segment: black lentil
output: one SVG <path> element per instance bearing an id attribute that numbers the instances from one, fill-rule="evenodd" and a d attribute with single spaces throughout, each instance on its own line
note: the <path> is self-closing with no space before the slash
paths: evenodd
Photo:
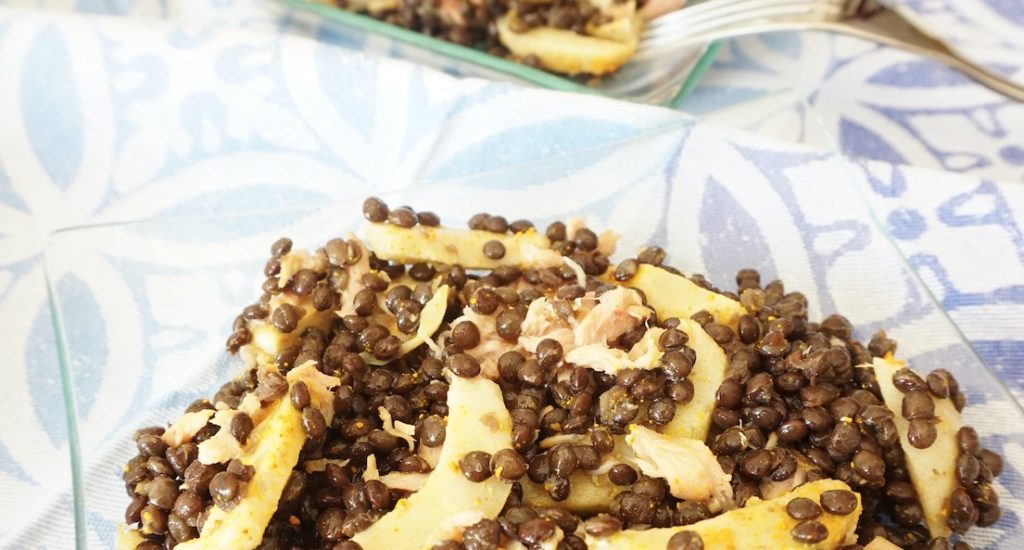
<path id="1" fill-rule="evenodd" d="M 488 453 L 481 451 L 473 451 L 463 456 L 459 461 L 460 468 L 464 476 L 471 481 L 476 482 L 481 482 L 491 477 L 492 473 L 490 463 L 491 457 Z"/>

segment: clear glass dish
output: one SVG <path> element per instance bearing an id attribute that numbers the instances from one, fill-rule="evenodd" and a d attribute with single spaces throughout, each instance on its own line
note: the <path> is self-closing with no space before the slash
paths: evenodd
<path id="1" fill-rule="evenodd" d="M 1007 511 L 997 527 L 973 530 L 968 540 L 980 548 L 1005 547 L 1024 537 L 1018 517 L 1024 460 L 1019 452 L 1024 413 L 979 359 L 873 220 L 845 161 L 836 156 L 790 148 L 776 148 L 712 128 L 690 124 L 648 132 L 615 143 L 508 164 L 483 173 L 451 169 L 422 186 L 382 195 L 390 205 L 408 204 L 438 212 L 447 224 L 460 225 L 478 210 L 498 211 L 511 218 L 526 217 L 540 224 L 574 215 L 585 216 L 592 228 L 614 228 L 623 234 L 618 256 L 628 255 L 647 242 L 665 246 L 669 263 L 688 273 L 701 272 L 723 287 L 731 287 L 735 272 L 742 267 L 759 268 L 765 281 L 781 277 L 789 290 L 801 290 L 809 299 L 812 319 L 838 311 L 850 318 L 863 340 L 882 326 L 900 343 L 899 356 L 921 371 L 944 367 L 956 374 L 970 400 L 964 418 L 982 433 L 985 445 L 1003 453 L 1008 465 L 996 485 Z M 177 416 L 192 399 L 209 395 L 231 376 L 235 362 L 222 351 L 234 315 L 257 296 L 269 244 L 284 234 L 300 247 L 315 247 L 330 237 L 361 227 L 360 202 L 369 191 L 353 191 L 352 200 L 230 214 L 76 228 L 55 233 L 44 254 L 68 414 L 78 548 L 110 548 L 126 504 L 120 466 L 135 452 L 131 434 L 136 427 L 164 423 Z"/>
<path id="2" fill-rule="evenodd" d="M 491 55 L 479 50 L 435 38 L 369 17 L 310 0 L 280 0 L 285 4 L 300 10 L 316 13 L 326 21 L 339 24 L 344 28 L 345 36 L 332 37 L 345 44 L 358 45 L 361 50 L 391 57 L 410 60 L 456 76 L 484 78 L 492 80 L 505 81 L 557 90 L 606 96 L 599 87 L 587 85 L 584 79 L 562 76 Z M 667 72 L 664 67 L 626 66 L 620 71 L 632 74 L 652 72 L 656 74 L 687 74 L 678 88 L 655 96 L 618 97 L 623 99 L 676 107 L 687 97 L 710 66 L 719 48 L 718 42 L 684 48 L 675 56 L 674 65 Z M 645 90 L 636 90 L 639 95 Z"/>

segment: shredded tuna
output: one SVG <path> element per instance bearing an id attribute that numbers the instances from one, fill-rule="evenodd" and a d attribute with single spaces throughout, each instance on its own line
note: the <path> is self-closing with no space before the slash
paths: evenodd
<path id="1" fill-rule="evenodd" d="M 595 299 L 592 292 L 576 300 L 574 316 L 568 319 L 559 316 L 548 298 L 540 298 L 531 302 L 522 323 L 518 345 L 505 341 L 496 332 L 494 315 L 482 315 L 467 307 L 463 310 L 463 315 L 453 321 L 452 326 L 465 321 L 470 321 L 477 326 L 481 337 L 480 343 L 469 352 L 481 363 L 482 375 L 492 379 L 498 378 L 497 362 L 501 355 L 510 350 L 520 349 L 533 353 L 541 341 L 549 338 L 558 341 L 566 355 L 577 347 L 595 344 L 607 350 L 608 342 L 635 328 L 653 312 L 643 304 L 640 295 L 635 290 L 619 287 L 606 292 Z"/>
<path id="2" fill-rule="evenodd" d="M 214 414 L 214 410 L 207 409 L 198 411 L 186 413 L 167 429 L 161 437 L 164 443 L 171 447 L 175 447 L 192 440 L 196 433 L 206 425 Z"/>
<path id="3" fill-rule="evenodd" d="M 645 333 L 643 338 L 632 347 L 629 352 L 614 348 L 610 348 L 602 344 L 589 344 L 574 348 L 565 355 L 565 361 L 578 365 L 584 365 L 592 369 L 614 375 L 618 372 L 625 369 L 652 369 L 659 366 L 662 353 L 658 346 L 658 339 L 665 330 L 655 327 L 650 329 Z"/>
<path id="4" fill-rule="evenodd" d="M 486 378 L 494 379 L 498 378 L 497 362 L 501 355 L 508 351 L 516 349 L 515 345 L 504 340 L 496 332 L 494 315 L 481 315 L 468 306 L 463 309 L 463 315 L 451 322 L 452 327 L 464 321 L 470 321 L 478 328 L 481 338 L 479 344 L 470 351 L 473 357 L 477 359 L 481 366 L 482 373 Z M 439 346 L 443 345 L 442 342 L 448 338 L 448 334 L 443 334 L 438 336 Z"/>
<path id="5" fill-rule="evenodd" d="M 225 463 L 235 458 L 240 458 L 242 454 L 242 449 L 237 440 L 231 433 L 229 427 L 233 418 L 240 411 L 228 409 L 219 411 L 215 414 L 211 422 L 221 428 L 214 436 L 204 441 L 198 445 L 198 459 L 203 464 Z"/>
<path id="6" fill-rule="evenodd" d="M 670 438 L 642 426 L 632 426 L 630 434 L 626 436 L 626 442 L 636 455 L 635 462 L 646 476 L 664 478 L 669 485 L 670 493 L 677 498 L 705 502 L 711 511 L 717 512 L 731 507 L 733 495 L 729 475 L 724 473 L 714 454 L 702 441 L 683 438 Z"/>
<path id="7" fill-rule="evenodd" d="M 340 318 L 355 313 L 354 304 L 354 297 L 363 287 L 361 281 L 363 275 L 370 272 L 369 261 L 369 252 L 363 243 L 351 234 L 346 237 L 361 246 L 363 251 L 359 260 L 346 268 L 347 274 L 347 281 L 345 286 L 341 291 L 341 302 L 337 314 Z"/>
<path id="8" fill-rule="evenodd" d="M 617 244 L 621 237 L 622 236 L 611 230 L 604 230 L 598 238 L 598 242 L 597 251 L 608 258 L 613 255 L 617 247 Z"/>
<path id="9" fill-rule="evenodd" d="M 286 378 L 291 386 L 300 381 L 305 383 L 310 394 L 312 404 L 320 410 L 328 426 L 334 418 L 334 394 L 331 390 L 341 384 L 339 378 L 324 374 L 317 369 L 315 361 L 309 360 L 288 372 Z"/>
<path id="10" fill-rule="evenodd" d="M 327 270 L 328 266 L 326 259 L 318 254 L 309 254 L 308 252 L 300 250 L 294 250 L 282 256 L 280 262 L 280 271 L 278 277 L 278 288 L 285 288 L 294 274 L 303 269 L 307 269 L 319 272 L 323 272 Z"/>
<path id="11" fill-rule="evenodd" d="M 414 447 L 415 443 L 413 436 L 415 433 L 415 426 L 399 421 L 394 421 L 390 412 L 382 406 L 378 408 L 378 414 L 382 421 L 382 429 L 387 433 L 393 436 L 397 437 L 406 441 L 411 451 Z"/>
<path id="12" fill-rule="evenodd" d="M 571 349 L 575 344 L 575 339 L 572 328 L 571 321 L 560 317 L 555 311 L 550 301 L 544 297 L 533 301 L 529 306 L 526 315 L 521 325 L 521 331 L 519 342 L 527 351 L 534 352 L 537 346 L 543 339 L 550 338 L 559 342 L 563 346 L 563 351 Z"/>
<path id="13" fill-rule="evenodd" d="M 582 345 L 594 343 L 606 344 L 638 326 L 642 320 L 650 316 L 653 312 L 643 304 L 640 295 L 635 290 L 622 287 L 618 287 L 602 294 L 598 299 L 598 303 L 578 323 L 574 331 L 576 345 Z"/>
<path id="14" fill-rule="evenodd" d="M 268 408 L 262 406 L 259 399 L 254 393 L 250 392 L 245 395 L 239 405 L 238 410 L 249 415 L 255 425 L 258 425 L 265 417 L 268 412 Z"/>
<path id="15" fill-rule="evenodd" d="M 566 265 L 570 267 L 574 272 L 576 276 L 578 285 L 586 289 L 587 283 L 586 274 L 582 267 L 578 263 L 567 257 L 563 258 Z"/>

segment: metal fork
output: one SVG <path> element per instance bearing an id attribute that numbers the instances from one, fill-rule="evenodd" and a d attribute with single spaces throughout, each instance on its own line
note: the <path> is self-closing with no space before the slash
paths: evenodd
<path id="1" fill-rule="evenodd" d="M 600 87 L 606 92 L 618 96 L 657 98 L 677 87 L 686 74 L 650 76 L 651 70 L 659 66 L 672 66 L 674 57 L 683 47 L 724 38 L 789 30 L 824 30 L 844 33 L 900 48 L 930 58 L 953 68 L 996 92 L 1019 101 L 1024 101 L 1024 87 L 964 57 L 943 41 L 931 35 L 912 22 L 912 16 L 904 15 L 899 8 L 886 7 L 875 0 L 710 0 L 662 16 L 648 22 L 635 54 L 622 71 L 635 76 L 643 74 L 645 78 L 613 78 Z"/>

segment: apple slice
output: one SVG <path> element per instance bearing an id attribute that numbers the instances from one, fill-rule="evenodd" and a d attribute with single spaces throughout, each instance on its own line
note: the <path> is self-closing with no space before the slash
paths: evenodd
<path id="1" fill-rule="evenodd" d="M 397 546 L 404 548 L 427 548 L 450 537 L 460 529 L 484 518 L 494 518 L 499 514 L 511 490 L 511 485 L 495 475 L 480 483 L 469 481 L 460 471 L 459 460 L 471 451 L 483 451 L 493 454 L 502 449 L 511 448 L 511 419 L 503 404 L 501 391 L 497 384 L 483 377 L 465 378 L 452 376 L 448 395 L 449 414 L 446 435 L 437 467 L 431 472 L 422 489 L 397 503 L 394 509 L 352 539 L 364 548 L 387 548 Z"/>
<path id="2" fill-rule="evenodd" d="M 179 544 L 177 548 L 187 550 L 235 548 L 240 549 L 252 549 L 259 545 L 268 524 L 276 509 L 281 494 L 301 451 L 305 438 L 301 423 L 301 414 L 286 397 L 272 405 L 273 409 L 266 419 L 249 435 L 254 444 L 241 460 L 255 468 L 255 473 L 246 488 L 242 499 L 236 507 L 227 512 L 216 506 L 212 508 L 199 538 Z"/>
<path id="3" fill-rule="evenodd" d="M 271 310 L 283 303 L 288 303 L 299 308 L 303 313 L 295 329 L 288 333 L 284 333 L 267 320 L 251 320 L 246 324 L 252 336 L 251 343 L 242 348 L 260 357 L 267 358 L 271 360 L 284 350 L 296 343 L 307 328 L 326 328 L 333 317 L 331 310 L 317 311 L 308 297 L 302 297 L 284 293 L 273 297 L 269 305 Z"/>
<path id="4" fill-rule="evenodd" d="M 728 366 L 728 361 L 723 350 L 704 330 L 699 323 L 688 318 L 681 318 L 679 329 L 688 335 L 689 339 L 686 345 L 696 352 L 696 360 L 693 368 L 687 378 L 694 386 L 694 395 L 692 400 L 683 406 L 677 407 L 675 415 L 662 432 L 668 436 L 701 440 L 706 440 L 711 426 L 711 415 L 715 405 L 715 395 L 725 376 Z M 652 294 L 648 293 L 649 302 Z"/>
<path id="5" fill-rule="evenodd" d="M 904 394 L 894 386 L 892 380 L 893 374 L 904 366 L 902 362 L 890 359 L 875 358 L 872 364 L 863 367 L 873 367 L 885 405 L 892 411 L 905 457 L 907 469 L 923 510 L 925 522 L 932 537 L 948 537 L 952 532 L 947 523 L 949 499 L 958 486 L 956 474 L 956 463 L 959 453 L 957 434 L 962 425 L 962 420 L 950 398 L 939 399 L 932 396 L 935 407 L 937 437 L 929 448 L 919 449 L 910 444 L 908 438 L 909 423 L 901 414 Z"/>
<path id="6" fill-rule="evenodd" d="M 248 483 L 239 504 L 228 512 L 214 505 L 198 538 L 179 544 L 176 548 L 183 550 L 219 550 L 226 548 L 245 550 L 254 548 L 260 544 L 265 530 L 277 508 L 280 496 L 297 462 L 306 437 L 301 424 L 301 412 L 294 407 L 289 398 L 283 397 L 273 404 L 269 413 L 255 428 L 249 438 L 249 444 L 240 458 L 244 464 L 253 466 L 255 473 Z M 300 380 L 307 384 L 312 404 L 326 413 L 333 412 L 333 395 L 327 387 L 339 385 L 339 379 L 319 373 L 311 361 L 288 372 L 287 379 L 291 388 Z"/>
<path id="7" fill-rule="evenodd" d="M 542 67 L 551 71 L 570 75 L 585 74 L 598 76 L 612 73 L 627 62 L 636 49 L 638 34 L 634 35 L 630 41 L 620 41 L 578 34 L 572 31 L 548 27 L 537 27 L 521 33 L 513 32 L 510 21 L 517 16 L 514 11 L 497 19 L 499 41 L 518 57 L 537 56 Z M 616 26 L 602 29 L 604 35 L 620 37 L 623 31 Z M 629 28 L 639 30 L 639 25 L 633 25 Z"/>
<path id="8" fill-rule="evenodd" d="M 661 319 L 676 317 L 680 319 L 688 319 L 694 314 L 702 310 L 708 311 L 717 322 L 736 330 L 739 317 L 747 312 L 739 302 L 725 296 L 700 287 L 685 277 L 648 264 L 640 264 L 634 276 L 622 284 L 641 290 L 645 293 L 649 305 L 656 310 Z"/>
<path id="9" fill-rule="evenodd" d="M 663 550 L 674 535 L 685 530 L 699 534 L 705 548 L 760 550 L 776 550 L 782 548 L 821 549 L 833 549 L 850 542 L 856 542 L 854 533 L 861 510 L 859 495 L 855 493 L 858 503 L 854 511 L 846 515 L 823 514 L 817 519 L 828 528 L 828 537 L 815 544 L 805 544 L 795 541 L 790 532 L 799 522 L 788 515 L 786 507 L 790 500 L 802 497 L 818 502 L 822 493 L 831 490 L 850 490 L 846 484 L 837 480 L 826 479 L 808 483 L 777 499 L 763 500 L 755 497 L 750 499 L 745 507 L 732 510 L 719 516 L 681 527 L 659 528 L 644 530 L 625 530 L 603 537 L 587 535 L 586 542 L 589 548 L 597 550 L 607 550 L 628 548 L 632 550 Z"/>
<path id="10" fill-rule="evenodd" d="M 135 550 L 138 545 L 147 540 L 142 536 L 138 530 L 129 528 L 123 524 L 119 524 L 116 528 L 116 550 Z"/>
<path id="11" fill-rule="evenodd" d="M 417 226 L 406 228 L 384 223 L 370 223 L 366 226 L 365 235 L 367 244 L 379 258 L 408 264 L 421 262 L 432 263 L 459 264 L 468 269 L 492 269 L 502 265 L 513 265 L 522 269 L 534 267 L 557 267 L 563 264 L 562 256 L 550 248 L 550 241 L 532 228 L 524 232 L 513 234 L 500 234 L 479 230 L 467 230 L 438 227 Z M 501 259 L 491 259 L 483 254 L 484 244 L 492 240 L 500 242 L 504 246 L 505 254 Z"/>
<path id="12" fill-rule="evenodd" d="M 278 501 L 306 439 L 301 423 L 301 413 L 291 403 L 286 391 L 285 396 L 268 405 L 261 421 L 256 425 L 240 458 L 243 463 L 255 469 L 237 506 L 229 511 L 213 506 L 198 538 L 180 544 L 176 547 L 183 550 L 219 550 L 226 548 L 245 550 L 257 547 L 261 541 L 265 530 L 277 508 Z M 308 384 L 313 405 L 329 413 L 334 403 L 325 403 L 325 396 L 334 396 L 331 392 L 317 384 L 337 385 L 339 379 L 322 375 L 314 378 L 309 371 L 316 369 L 311 362 L 290 371 L 287 378 L 290 387 L 301 380 Z M 136 529 L 119 529 L 118 548 L 133 548 L 140 540 L 140 534 Z"/>
<path id="13" fill-rule="evenodd" d="M 543 485 L 536 483 L 525 477 L 520 481 L 523 491 L 522 501 L 525 505 L 537 508 L 561 508 L 577 514 L 593 514 L 601 512 L 607 512 L 615 495 L 627 488 L 615 486 L 611 482 L 606 474 L 595 474 L 584 471 L 576 471 L 568 477 L 571 489 L 568 497 L 562 501 L 554 501 Z"/>

